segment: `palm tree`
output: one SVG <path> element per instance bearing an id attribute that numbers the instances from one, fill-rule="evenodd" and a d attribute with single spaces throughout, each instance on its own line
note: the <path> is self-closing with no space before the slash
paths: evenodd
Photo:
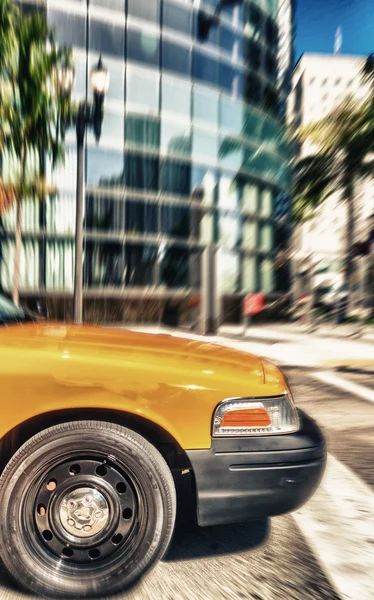
<path id="1" fill-rule="evenodd" d="M 374 148 L 374 107 L 370 100 L 358 105 L 351 98 L 335 109 L 325 118 L 299 132 L 299 140 L 312 142 L 319 149 L 316 153 L 300 160 L 295 166 L 295 181 L 293 197 L 293 207 L 294 219 L 299 222 L 313 217 L 321 204 L 334 191 L 341 191 L 341 201 L 347 206 L 347 221 L 344 282 L 349 293 L 352 290 L 354 263 L 355 219 L 355 184 L 360 177 L 373 177 L 373 165 L 368 159 Z"/>
<path id="2" fill-rule="evenodd" d="M 59 50 L 55 43 L 53 34 L 48 28 L 45 15 L 38 13 L 20 17 L 15 13 L 16 54 L 8 74 L 9 90 L 7 99 L 3 99 L 2 108 L 6 125 L 3 137 L 3 146 L 14 165 L 14 173 L 7 186 L 3 185 L 3 196 L 9 200 L 2 205 L 7 206 L 13 196 L 16 208 L 15 254 L 13 289 L 13 301 L 18 305 L 19 299 L 20 265 L 22 241 L 22 223 L 23 201 L 26 197 L 39 197 L 42 201 L 51 190 L 46 183 L 46 157 L 50 160 L 53 169 L 64 156 L 64 131 L 71 113 L 69 96 L 58 85 L 58 75 L 61 64 L 71 60 L 71 52 L 65 49 Z M 0 2 L 9 4 L 9 0 L 0 0 Z"/>

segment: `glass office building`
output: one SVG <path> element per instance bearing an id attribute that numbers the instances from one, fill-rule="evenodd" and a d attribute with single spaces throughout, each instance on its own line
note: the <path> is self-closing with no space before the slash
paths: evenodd
<path id="1" fill-rule="evenodd" d="M 202 253 L 209 244 L 216 249 L 219 295 L 223 298 L 227 318 L 237 310 L 244 295 L 256 291 L 274 294 L 274 208 L 277 195 L 288 192 L 287 148 L 284 141 L 279 110 L 278 59 L 278 0 L 258 0 L 227 4 L 209 29 L 207 25 L 219 0 L 49 0 L 42 4 L 61 44 L 73 46 L 76 72 L 74 98 L 81 101 L 90 93 L 87 76 L 101 54 L 110 76 L 101 141 L 97 146 L 91 131 L 86 138 L 86 183 L 84 277 L 86 319 L 151 320 L 158 318 L 159 304 L 168 300 L 184 306 L 190 296 L 200 294 Z M 25 201 L 21 274 L 21 298 L 46 298 L 59 316 L 70 316 L 73 285 L 76 166 L 75 132 L 68 133 L 66 162 L 51 176 L 59 193 L 42 204 L 32 200 Z M 4 290 L 11 289 L 14 249 L 13 231 L 15 216 L 10 212 L 2 222 L 1 284 Z"/>

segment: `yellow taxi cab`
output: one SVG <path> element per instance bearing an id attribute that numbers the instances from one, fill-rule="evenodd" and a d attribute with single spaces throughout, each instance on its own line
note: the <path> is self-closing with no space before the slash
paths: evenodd
<path id="1" fill-rule="evenodd" d="M 310 498 L 322 478 L 326 459 L 325 439 L 316 423 L 296 407 L 286 379 L 277 366 L 255 356 L 216 345 L 165 335 L 155 335 L 91 327 L 36 322 L 0 295 L 0 363 L 1 409 L 0 432 L 0 555 L 9 574 L 26 589 L 41 595 L 65 598 L 89 598 L 116 593 L 138 580 L 168 549 L 178 511 L 177 492 L 181 476 L 189 479 L 198 522 L 203 527 L 283 514 L 297 508 Z"/>

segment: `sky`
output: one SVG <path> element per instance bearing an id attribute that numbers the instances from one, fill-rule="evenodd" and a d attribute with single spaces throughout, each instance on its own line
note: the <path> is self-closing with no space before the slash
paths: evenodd
<path id="1" fill-rule="evenodd" d="M 296 59 L 303 52 L 323 52 L 332 53 L 334 49 L 334 41 L 337 28 L 341 25 L 343 40 L 341 54 L 359 54 L 366 55 L 374 51 L 374 0 L 298 0 L 297 16 Z"/>

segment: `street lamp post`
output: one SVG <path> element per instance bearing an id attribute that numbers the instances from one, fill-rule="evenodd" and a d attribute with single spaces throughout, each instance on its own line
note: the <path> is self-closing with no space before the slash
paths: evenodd
<path id="1" fill-rule="evenodd" d="M 94 98 L 92 105 L 86 101 L 80 102 L 75 120 L 77 145 L 77 176 L 76 199 L 76 221 L 75 244 L 75 266 L 74 289 L 74 324 L 82 324 L 83 320 L 83 228 L 84 206 L 84 145 L 87 128 L 93 129 L 97 144 L 100 140 L 104 111 L 104 102 L 109 83 L 109 74 L 103 65 L 101 55 L 97 65 L 91 72 L 90 83 Z M 74 84 L 74 78 L 71 67 L 67 66 L 60 71 L 60 85 L 70 94 Z"/>

